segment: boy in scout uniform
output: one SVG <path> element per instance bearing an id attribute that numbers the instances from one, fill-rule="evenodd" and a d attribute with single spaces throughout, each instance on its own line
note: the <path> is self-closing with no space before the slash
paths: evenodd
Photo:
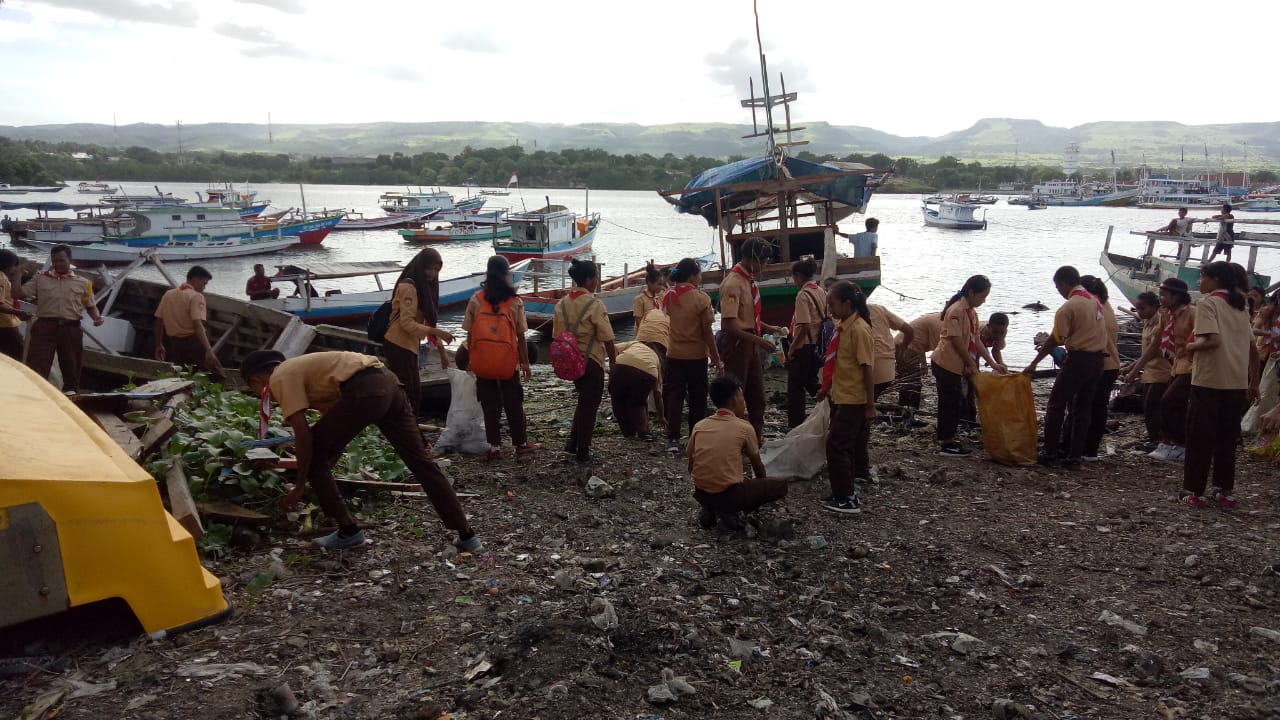
<path id="1" fill-rule="evenodd" d="M 83 350 L 82 314 L 87 311 L 96 327 L 104 322 L 94 302 L 92 284 L 88 279 L 77 275 L 71 270 L 71 248 L 64 244 L 57 244 L 50 251 L 50 269 L 38 274 L 22 286 L 22 298 L 35 298 L 37 308 L 30 332 L 27 359 L 28 367 L 46 379 L 52 367 L 53 357 L 57 355 L 62 376 L 62 389 L 66 392 L 79 392 Z"/>
<path id="2" fill-rule="evenodd" d="M 740 260 L 724 277 L 719 290 L 724 341 L 723 354 L 724 372 L 733 376 L 740 382 L 745 395 L 748 419 L 756 432 L 758 442 L 762 440 L 765 409 L 765 394 L 762 368 L 759 355 L 760 351 L 773 352 L 775 348 L 773 343 L 763 338 L 764 334 L 779 334 L 781 329 L 764 323 L 761 318 L 762 302 L 755 275 L 761 271 L 772 256 L 773 249 L 766 241 L 756 238 L 749 238 L 740 245 Z"/>
<path id="3" fill-rule="evenodd" d="M 212 277 L 210 272 L 197 264 L 189 270 L 184 284 L 168 291 L 163 295 L 155 313 L 155 359 L 183 366 L 193 366 L 210 372 L 215 376 L 223 375 L 223 369 L 213 351 L 207 332 L 207 307 L 203 291 Z"/>

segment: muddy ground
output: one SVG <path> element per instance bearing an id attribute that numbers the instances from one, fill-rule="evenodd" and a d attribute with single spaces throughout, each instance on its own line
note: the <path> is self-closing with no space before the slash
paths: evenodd
<path id="1" fill-rule="evenodd" d="M 1127 452 L 1142 430 L 1139 416 L 1117 414 L 1118 430 L 1105 441 L 1117 454 L 1076 472 L 998 466 L 981 458 L 953 459 L 936 456 L 929 427 L 908 431 L 878 425 L 871 443 L 880 483 L 867 489 L 863 514 L 839 517 L 819 510 L 825 480 L 794 483 L 787 501 L 766 511 L 744 536 L 700 530 L 682 460 L 665 458 L 659 445 L 620 440 L 608 420 L 601 420 L 600 465 L 584 470 L 560 452 L 572 400 L 563 385 L 541 375 L 528 395 L 532 434 L 549 448 L 537 456 L 491 462 L 455 457 L 451 472 L 486 546 L 478 556 L 459 556 L 423 498 L 368 497 L 361 508 L 373 542 L 360 550 L 326 554 L 304 549 L 300 538 L 266 533 L 261 546 L 208 562 L 237 608 L 230 621 L 166 640 L 111 636 L 111 624 L 58 632 L 4 650 L 44 665 L 40 670 L 0 665 L 0 717 L 11 717 L 57 688 L 73 687 L 81 696 L 59 702 L 59 718 L 264 718 L 284 715 L 272 689 L 287 684 L 297 702 L 294 716 L 322 718 L 594 718 L 1280 718 L 1280 576 L 1280 518 L 1275 465 L 1241 460 L 1238 511 L 1189 511 L 1175 503 L 1181 470 Z M 583 486 L 593 473 L 612 487 L 607 497 L 588 497 Z M 769 412 L 775 429 L 785 416 Z"/>

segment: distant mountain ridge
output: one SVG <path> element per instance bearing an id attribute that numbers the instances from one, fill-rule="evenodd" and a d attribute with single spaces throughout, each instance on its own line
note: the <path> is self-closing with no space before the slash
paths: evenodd
<path id="1" fill-rule="evenodd" d="M 933 159 L 947 154 L 966 160 L 1057 164 L 1067 143 L 1078 143 L 1084 166 L 1110 165 L 1113 150 L 1119 166 L 1176 164 L 1184 157 L 1188 168 L 1204 167 L 1240 169 L 1246 154 L 1251 167 L 1280 164 L 1280 122 L 1201 125 L 1187 125 L 1166 121 L 1104 121 L 1067 128 L 1049 127 L 1036 120 L 986 118 L 968 128 L 936 137 L 903 137 L 866 127 L 807 122 L 797 139 L 811 140 L 804 149 L 819 154 L 881 153 L 893 157 L 909 156 Z M 651 125 L 608 123 L 561 124 L 485 122 L 379 122 L 354 124 L 273 124 L 270 143 L 266 124 L 207 123 L 181 126 L 181 144 L 187 150 L 284 153 L 298 155 L 373 156 L 378 154 L 436 152 L 456 154 L 465 147 L 501 147 L 519 143 L 527 149 L 599 148 L 616 154 L 693 155 L 716 157 L 759 154 L 763 148 L 759 139 L 743 140 L 751 126 L 721 123 Z M 170 152 L 178 148 L 179 134 L 177 127 L 142 123 L 117 127 L 86 123 L 54 125 L 0 126 L 0 137 L 124 147 L 139 146 Z"/>

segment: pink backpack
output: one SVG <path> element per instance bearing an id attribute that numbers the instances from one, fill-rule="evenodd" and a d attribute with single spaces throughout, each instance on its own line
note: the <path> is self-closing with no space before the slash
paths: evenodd
<path id="1" fill-rule="evenodd" d="M 570 326 L 567 303 L 561 303 L 559 309 L 562 313 L 565 330 L 554 338 L 550 346 L 551 362 L 556 375 L 563 380 L 575 381 L 585 374 L 587 361 L 595 343 L 594 333 L 588 343 L 585 355 L 579 347 L 577 339 L 577 328 L 598 300 L 594 300 L 585 306 L 575 322 Z"/>

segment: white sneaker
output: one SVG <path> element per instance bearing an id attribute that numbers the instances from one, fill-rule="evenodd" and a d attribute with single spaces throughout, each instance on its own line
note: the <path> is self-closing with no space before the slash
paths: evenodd
<path id="1" fill-rule="evenodd" d="M 1172 446 L 1165 459 L 1166 462 L 1180 464 L 1184 462 L 1185 456 L 1185 448 L 1180 446 Z"/>
<path id="2" fill-rule="evenodd" d="M 1147 457 L 1161 461 L 1168 461 L 1168 455 L 1172 448 L 1172 446 L 1164 443 L 1160 443 L 1155 450 L 1149 453 Z"/>
<path id="3" fill-rule="evenodd" d="M 1090 463 L 1095 462 L 1100 462 L 1100 457 L 1097 455 L 1084 455 L 1080 458 L 1082 462 Z"/>

